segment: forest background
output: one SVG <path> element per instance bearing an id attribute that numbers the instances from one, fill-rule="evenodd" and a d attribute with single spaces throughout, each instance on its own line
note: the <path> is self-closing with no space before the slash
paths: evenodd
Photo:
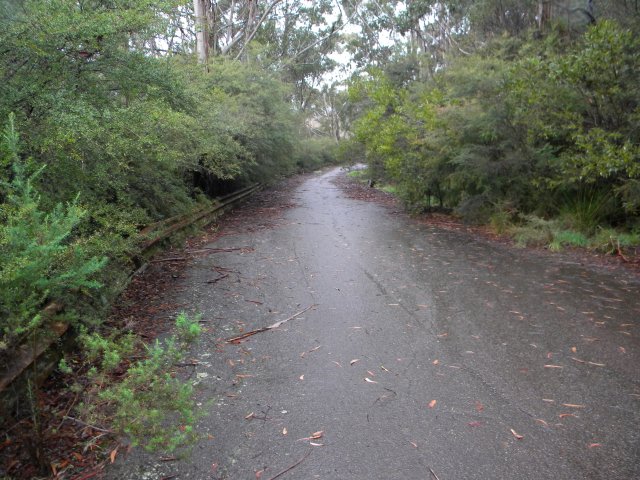
<path id="1" fill-rule="evenodd" d="M 368 163 L 367 176 L 395 191 L 411 211 L 450 210 L 469 222 L 489 223 L 499 232 L 509 232 L 522 244 L 590 246 L 614 254 L 640 242 L 640 2 L 621 0 L 346 1 L 256 0 L 6 0 L 0 5 L 0 118 L 5 125 L 0 150 L 0 357 L 11 356 L 12 346 L 36 334 L 52 319 L 39 312 L 54 299 L 67 307 L 55 317 L 70 322 L 92 358 L 101 358 L 104 369 L 115 368 L 127 349 L 99 328 L 106 310 L 127 279 L 140 248 L 138 233 L 151 223 L 207 205 L 215 197 L 256 181 L 267 182 L 300 170 L 310 170 L 335 161 Z M 121 404 L 128 391 L 105 394 L 102 400 Z M 193 324 L 183 317 L 181 325 L 187 338 L 194 332 Z"/>

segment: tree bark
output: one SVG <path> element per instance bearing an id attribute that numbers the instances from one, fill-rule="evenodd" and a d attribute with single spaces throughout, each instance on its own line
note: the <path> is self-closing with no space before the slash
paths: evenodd
<path id="1" fill-rule="evenodd" d="M 198 63 L 201 64 L 206 65 L 208 61 L 208 46 L 207 23 L 205 4 L 205 0 L 194 0 L 194 13 L 195 19 L 196 41 L 196 48 Z"/>

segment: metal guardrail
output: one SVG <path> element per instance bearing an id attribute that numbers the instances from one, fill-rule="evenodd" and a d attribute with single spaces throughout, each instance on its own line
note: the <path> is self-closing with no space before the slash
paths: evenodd
<path id="1" fill-rule="evenodd" d="M 213 221 L 215 217 L 232 207 L 261 188 L 262 184 L 255 184 L 217 199 L 213 205 L 197 211 L 169 218 L 148 226 L 139 232 L 142 258 L 147 258 L 154 252 L 159 244 L 170 238 L 178 232 L 199 223 L 203 226 Z M 46 352 L 68 331 L 69 325 L 63 322 L 52 322 L 49 332 L 36 342 L 25 342 L 14 349 L 11 362 L 0 369 L 0 394 L 6 391 L 16 380 L 20 378 L 31 365 Z M 50 319 L 64 309 L 64 305 L 54 301 L 47 305 L 41 312 L 42 317 Z M 129 282 L 140 269 L 140 267 L 129 276 Z"/>
<path id="2" fill-rule="evenodd" d="M 150 251 L 154 246 L 170 237 L 179 231 L 210 217 L 234 205 L 241 200 L 252 194 L 260 188 L 262 184 L 255 184 L 217 199 L 215 204 L 198 211 L 187 214 L 169 218 L 151 225 L 142 230 L 140 234 L 142 237 L 142 254 L 144 255 Z M 160 231 L 161 227 L 165 229 Z"/>

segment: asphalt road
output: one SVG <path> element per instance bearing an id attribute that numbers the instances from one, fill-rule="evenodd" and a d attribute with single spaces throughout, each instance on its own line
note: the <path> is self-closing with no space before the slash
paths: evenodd
<path id="1" fill-rule="evenodd" d="M 204 255 L 190 262 L 174 297 L 202 315 L 208 327 L 192 356 L 200 362 L 191 378 L 197 385 L 203 438 L 182 461 L 160 462 L 157 456 L 137 454 L 111 468 L 111 478 L 264 479 L 386 480 L 395 479 L 640 479 L 640 284 L 623 274 L 583 265 L 564 257 L 529 252 L 421 224 L 382 205 L 348 198 L 332 181 L 338 169 L 308 178 L 292 195 L 293 206 L 278 213 L 265 204 L 257 213 L 233 224 L 211 247 L 245 249 Z M 221 340 L 283 320 L 313 304 L 313 308 L 275 329 L 251 336 L 239 345 L 225 344 Z"/>

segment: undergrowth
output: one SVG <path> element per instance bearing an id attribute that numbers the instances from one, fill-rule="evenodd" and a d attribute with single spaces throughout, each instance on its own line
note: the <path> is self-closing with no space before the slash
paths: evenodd
<path id="1" fill-rule="evenodd" d="M 196 418 L 192 384 L 187 379 L 181 378 L 177 370 L 188 346 L 197 339 L 201 331 L 197 317 L 192 318 L 182 311 L 176 318 L 176 334 L 162 341 L 157 340 L 152 345 L 136 346 L 135 336 L 129 334 L 116 338 L 106 338 L 95 333 L 82 335 L 81 340 L 87 353 L 86 360 L 94 365 L 88 369 L 87 377 L 92 383 L 85 402 L 80 409 L 82 416 L 90 423 L 110 425 L 112 433 L 121 440 L 125 440 L 133 446 L 140 446 L 151 451 L 160 450 L 172 451 L 181 446 L 188 444 L 196 438 L 194 427 Z M 130 363 L 126 360 L 136 351 L 142 358 Z M 120 377 L 119 381 L 112 381 L 115 375 Z"/>

